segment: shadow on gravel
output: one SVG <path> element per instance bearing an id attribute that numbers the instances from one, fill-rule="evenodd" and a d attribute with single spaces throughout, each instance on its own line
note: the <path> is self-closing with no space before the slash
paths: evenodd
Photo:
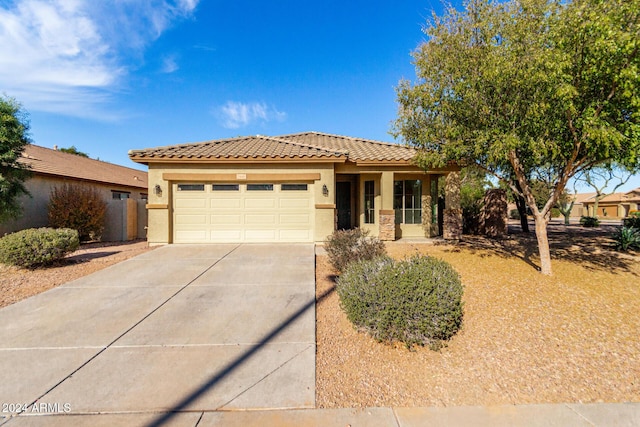
<path id="1" fill-rule="evenodd" d="M 611 225 L 606 225 L 595 228 L 585 228 L 578 225 L 570 225 L 550 224 L 547 230 L 552 260 L 563 260 L 578 264 L 590 270 L 599 270 L 627 272 L 632 271 L 632 267 L 638 263 L 638 257 L 614 251 L 612 235 L 620 227 Z M 535 269 L 540 270 L 537 241 L 533 223 L 530 227 L 531 233 L 523 233 L 519 226 L 509 225 L 509 233 L 507 237 L 500 239 L 493 239 L 482 236 L 464 236 L 462 241 L 455 245 L 454 251 L 464 249 L 482 257 L 491 255 L 520 259 Z"/>

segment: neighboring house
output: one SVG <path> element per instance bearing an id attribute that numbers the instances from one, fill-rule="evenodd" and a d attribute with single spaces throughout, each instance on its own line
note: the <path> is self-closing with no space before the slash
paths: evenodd
<path id="1" fill-rule="evenodd" d="M 633 211 L 638 211 L 640 207 L 640 187 L 625 193 L 615 193 L 607 196 L 599 200 L 598 204 L 597 213 L 594 212 L 595 206 L 595 194 L 583 201 L 585 209 L 586 215 L 593 216 L 597 216 L 601 218 L 625 218 Z"/>
<path id="2" fill-rule="evenodd" d="M 596 194 L 594 191 L 589 193 L 578 193 L 573 196 L 574 200 L 574 204 L 570 213 L 570 217 L 577 217 L 588 216 L 588 212 L 584 204 L 585 200 L 587 200 L 595 196 Z"/>
<path id="3" fill-rule="evenodd" d="M 405 146 L 355 138 L 312 132 L 272 137 L 260 135 L 130 151 L 130 159 L 149 166 L 149 221 L 148 240 L 150 244 L 226 242 L 323 242 L 336 229 L 364 228 L 383 240 L 392 240 L 402 237 L 428 237 L 443 234 L 445 238 L 459 238 L 461 231 L 461 212 L 459 204 L 459 175 L 455 167 L 425 171 L 411 163 L 416 151 Z M 439 203 L 439 185 L 447 188 L 446 204 Z"/>
<path id="4" fill-rule="evenodd" d="M 146 213 L 144 207 L 147 197 L 147 172 L 42 147 L 30 144 L 25 149 L 19 162 L 29 166 L 33 176 L 24 183 L 30 195 L 21 197 L 22 215 L 17 219 L 0 224 L 0 235 L 27 228 L 44 227 L 48 225 L 48 203 L 53 189 L 66 183 L 90 186 L 101 192 L 108 203 L 105 227 L 102 240 L 107 241 L 114 241 L 145 237 Z"/>

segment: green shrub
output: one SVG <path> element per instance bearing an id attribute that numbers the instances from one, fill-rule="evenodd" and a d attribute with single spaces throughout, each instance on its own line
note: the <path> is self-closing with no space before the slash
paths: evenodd
<path id="1" fill-rule="evenodd" d="M 582 216 L 580 219 L 580 224 L 584 227 L 599 227 L 600 223 L 599 219 L 595 217 L 586 216 Z"/>
<path id="2" fill-rule="evenodd" d="M 328 239 L 325 245 L 329 260 L 335 269 L 339 272 L 344 272 L 348 265 L 354 262 L 364 260 L 370 260 L 382 256 L 386 254 L 386 249 L 383 243 L 377 238 L 368 236 L 368 231 L 357 228 L 352 230 L 336 230 Z"/>
<path id="3" fill-rule="evenodd" d="M 475 235 L 480 234 L 482 210 L 482 206 L 478 204 L 466 206 L 462 208 L 462 214 L 463 234 L 468 235 Z"/>
<path id="4" fill-rule="evenodd" d="M 509 218 L 515 220 L 520 220 L 520 211 L 519 213 L 518 209 L 511 209 L 509 213 Z"/>
<path id="5" fill-rule="evenodd" d="M 614 245 L 617 250 L 625 252 L 631 249 L 640 249 L 640 229 L 625 226 L 616 231 L 613 237 L 615 243 Z"/>
<path id="6" fill-rule="evenodd" d="M 13 233 L 0 238 L 0 263 L 9 264 L 27 268 L 33 268 L 50 264 L 62 258 L 68 253 L 76 250 L 79 246 L 78 231 L 69 229 L 38 228 L 40 229 L 28 229 Z"/>
<path id="7" fill-rule="evenodd" d="M 102 195 L 93 187 L 69 184 L 64 184 L 63 186 L 54 188 L 51 193 L 48 209 L 49 225 L 55 228 L 70 228 L 78 231 L 79 237 L 81 241 L 93 240 L 99 240 L 104 228 L 104 222 L 107 205 Z"/>
<path id="8" fill-rule="evenodd" d="M 640 230 L 640 213 L 636 212 L 631 214 L 629 214 L 631 215 L 623 220 L 623 225 L 626 227 L 634 228 Z"/>
<path id="9" fill-rule="evenodd" d="M 463 289 L 458 273 L 448 263 L 434 258 L 422 256 L 415 256 L 407 260 L 395 262 L 387 256 L 351 264 L 339 278 L 337 284 L 337 290 L 342 307 L 348 318 L 358 329 L 366 332 L 379 341 L 391 342 L 398 341 L 405 343 L 409 348 L 413 345 L 428 345 L 435 349 L 457 332 L 461 326 L 463 311 L 462 297 Z"/>

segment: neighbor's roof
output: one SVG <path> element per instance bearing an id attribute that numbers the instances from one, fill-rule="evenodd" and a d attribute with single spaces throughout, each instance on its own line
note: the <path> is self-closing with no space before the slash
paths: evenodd
<path id="1" fill-rule="evenodd" d="M 349 161 L 358 163 L 377 162 L 388 162 L 408 164 L 415 154 L 415 150 L 401 145 L 315 132 L 309 132 L 275 137 L 263 136 L 252 136 L 154 148 L 130 151 L 129 156 L 134 161 L 146 164 L 152 162 L 216 162 L 293 161 L 319 161 L 342 162 Z"/>
<path id="2" fill-rule="evenodd" d="M 606 196 L 599 200 L 599 203 L 628 203 L 640 199 L 640 187 L 625 193 L 622 192 L 610 194 Z M 592 195 L 587 199 L 582 202 L 587 204 L 595 203 L 595 193 L 587 193 Z"/>
<path id="3" fill-rule="evenodd" d="M 84 157 L 30 144 L 25 147 L 20 162 L 29 166 L 33 173 L 108 184 L 147 189 L 147 172 Z"/>
<path id="4" fill-rule="evenodd" d="M 574 195 L 574 203 L 580 203 L 589 202 L 587 201 L 596 195 L 596 193 L 594 192 L 591 192 L 587 193 L 578 193 Z"/>

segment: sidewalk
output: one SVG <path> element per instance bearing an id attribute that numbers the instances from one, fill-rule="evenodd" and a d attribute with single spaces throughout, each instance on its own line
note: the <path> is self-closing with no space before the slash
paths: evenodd
<path id="1" fill-rule="evenodd" d="M 11 427 L 18 426 L 154 426 L 160 425 L 201 427 L 212 426 L 238 427 L 242 426 L 287 427 L 313 426 L 366 427 L 513 427 L 555 426 L 562 427 L 587 426 L 608 427 L 631 427 L 640 426 L 640 403 L 601 404 L 554 404 L 477 407 L 392 408 L 271 410 L 267 411 L 184 412 L 172 414 L 144 413 L 130 414 L 62 415 L 23 415 L 9 419 L 0 418 L 0 424 Z"/>

